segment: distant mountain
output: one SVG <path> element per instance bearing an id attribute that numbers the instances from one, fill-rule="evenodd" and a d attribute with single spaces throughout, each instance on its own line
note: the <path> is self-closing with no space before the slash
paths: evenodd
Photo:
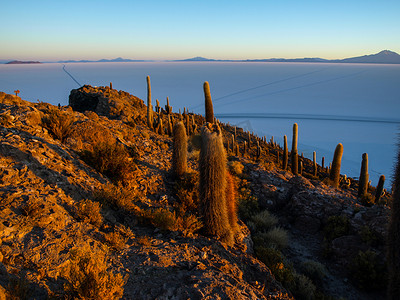
<path id="1" fill-rule="evenodd" d="M 203 62 L 207 61 L 226 62 L 293 62 L 316 63 L 320 62 L 325 63 L 365 63 L 388 64 L 400 64 L 400 55 L 395 52 L 387 50 L 385 50 L 376 54 L 350 58 L 330 60 L 321 58 L 300 58 L 290 59 L 280 58 L 258 59 L 236 60 L 222 60 L 210 59 L 202 57 L 197 57 L 181 60 L 174 60 L 177 61 L 194 61 Z"/>
<path id="2" fill-rule="evenodd" d="M 22 61 L 14 60 L 12 61 L 7 62 L 4 64 L 39 64 L 42 62 L 36 61 Z"/>
<path id="3" fill-rule="evenodd" d="M 118 58 L 112 59 L 102 59 L 94 61 L 92 60 L 82 60 L 76 61 L 78 60 L 72 60 L 58 61 L 58 63 L 83 63 L 100 62 L 143 62 L 147 60 L 138 60 L 126 59 L 119 57 Z"/>
<path id="4" fill-rule="evenodd" d="M 349 63 L 368 63 L 389 64 L 400 64 L 400 55 L 395 52 L 387 50 L 384 50 L 376 54 L 368 55 L 367 55 L 339 60 L 338 61 L 338 62 Z"/>

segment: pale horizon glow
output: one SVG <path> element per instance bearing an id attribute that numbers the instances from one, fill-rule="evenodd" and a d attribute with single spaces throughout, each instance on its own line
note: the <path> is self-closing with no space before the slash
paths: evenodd
<path id="1" fill-rule="evenodd" d="M 326 59 L 337 59 L 372 54 L 385 50 L 389 50 L 400 53 L 400 19 L 398 15 L 400 8 L 400 1 L 396 0 L 335 1 L 329 2 L 312 0 L 306 1 L 221 1 L 135 1 L 117 0 L 112 2 L 87 0 L 83 1 L 72 0 L 66 2 L 47 0 L 31 1 L 5 1 L 0 6 L 3 12 L 0 33 L 2 44 L 0 48 L 0 60 L 37 60 L 41 61 L 113 59 L 119 57 L 142 60 L 166 60 L 191 58 L 198 56 L 216 59 L 249 59 L 318 57 Z"/>

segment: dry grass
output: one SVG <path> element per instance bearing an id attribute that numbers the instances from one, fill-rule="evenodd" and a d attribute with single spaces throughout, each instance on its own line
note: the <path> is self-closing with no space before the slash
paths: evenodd
<path id="1" fill-rule="evenodd" d="M 165 230 L 176 231 L 181 231 L 185 235 L 190 235 L 202 228 L 203 225 L 199 219 L 195 215 L 189 214 L 177 213 L 164 208 L 157 208 L 159 209 L 145 211 L 142 216 L 154 226 L 161 229 Z"/>
<path id="2" fill-rule="evenodd" d="M 114 232 L 106 233 L 104 236 L 106 243 L 112 250 L 116 251 L 120 251 L 125 248 L 126 244 L 128 239 L 122 235 L 119 231 L 112 231 Z"/>
<path id="3" fill-rule="evenodd" d="M 138 196 L 136 192 L 130 189 L 123 187 L 122 185 L 106 184 L 102 190 L 95 191 L 94 196 L 96 200 L 104 204 L 109 205 L 128 211 L 135 211 L 139 208 L 135 205 L 135 201 L 138 200 Z"/>
<path id="4" fill-rule="evenodd" d="M 133 169 L 133 162 L 130 161 L 129 157 L 128 152 L 123 145 L 118 143 L 114 141 L 106 140 L 99 140 L 92 145 L 93 149 L 92 151 L 88 150 L 81 151 L 81 156 L 84 161 L 101 173 L 108 177 L 113 182 L 123 181 L 126 177 Z"/>
<path id="5" fill-rule="evenodd" d="M 62 271 L 61 276 L 67 281 L 64 286 L 65 291 L 72 297 L 75 299 L 119 299 L 123 296 L 124 286 L 127 280 L 127 277 L 124 278 L 121 274 L 115 274 L 107 269 L 106 257 L 104 252 L 91 250 L 89 247 L 79 248 L 76 247 L 70 250 L 70 256 L 67 264 Z"/>
<path id="6" fill-rule="evenodd" d="M 103 220 L 103 218 L 100 212 L 100 205 L 98 202 L 94 202 L 88 199 L 81 201 L 75 205 L 77 212 L 77 214 L 78 218 L 84 221 L 92 224 L 98 227 L 102 224 Z"/>
<path id="7" fill-rule="evenodd" d="M 53 137 L 63 142 L 71 135 L 73 131 L 73 127 L 72 125 L 75 121 L 74 116 L 68 113 L 63 112 L 55 108 L 50 108 L 42 118 L 42 126 L 46 128 L 50 133 Z"/>

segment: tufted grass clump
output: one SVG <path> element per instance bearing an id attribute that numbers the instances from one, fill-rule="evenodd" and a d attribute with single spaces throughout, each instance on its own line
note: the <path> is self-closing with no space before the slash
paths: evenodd
<path id="1" fill-rule="evenodd" d="M 278 223 L 278 219 L 267 210 L 265 210 L 260 212 L 252 217 L 249 223 L 249 225 L 253 230 L 258 231 L 267 231 L 273 228 Z"/>
<path id="2" fill-rule="evenodd" d="M 345 216 L 332 216 L 330 217 L 329 217 L 325 226 L 324 227 L 324 234 L 326 239 L 330 241 L 342 236 L 347 235 L 350 229 L 350 223 L 349 219 Z"/>
<path id="3" fill-rule="evenodd" d="M 130 160 L 128 152 L 123 145 L 116 142 L 117 141 L 103 140 L 99 140 L 92 145 L 93 150 L 84 150 L 80 152 L 81 157 L 84 161 L 95 169 L 99 172 L 108 177 L 111 181 L 115 183 L 124 180 L 128 174 L 133 170 L 133 164 Z"/>
<path id="4" fill-rule="evenodd" d="M 101 225 L 103 221 L 103 218 L 100 212 L 100 203 L 92 201 L 88 199 L 85 199 L 75 204 L 76 209 L 76 213 L 78 217 L 78 218 L 97 227 Z"/>
<path id="5" fill-rule="evenodd" d="M 378 256 L 376 252 L 370 250 L 364 251 L 359 251 L 358 255 L 354 258 L 351 267 L 351 277 L 356 283 L 358 287 L 364 290 L 383 290 L 386 286 L 387 280 L 387 276 L 386 267 L 383 262 Z"/>
<path id="6" fill-rule="evenodd" d="M 42 118 L 42 126 L 46 128 L 53 137 L 63 142 L 71 135 L 74 129 L 72 125 L 76 121 L 73 115 L 67 113 L 55 108 L 49 108 Z"/>
<path id="7" fill-rule="evenodd" d="M 238 161 L 230 161 L 228 164 L 229 169 L 234 175 L 239 176 L 243 174 L 244 167 L 242 163 Z"/>
<path id="8" fill-rule="evenodd" d="M 303 262 L 302 261 L 301 267 L 300 267 L 303 274 L 310 278 L 315 284 L 321 284 L 323 280 L 327 275 L 327 271 L 326 267 L 322 264 L 316 261 L 312 260 L 308 260 Z"/>
<path id="9" fill-rule="evenodd" d="M 127 280 L 127 276 L 124 277 L 120 274 L 116 274 L 108 270 L 105 253 L 99 250 L 94 251 L 87 246 L 81 248 L 75 247 L 70 250 L 68 263 L 66 265 L 62 270 L 61 275 L 66 281 L 64 287 L 66 294 L 72 298 L 79 299 L 118 299 L 122 298 L 125 284 Z"/>

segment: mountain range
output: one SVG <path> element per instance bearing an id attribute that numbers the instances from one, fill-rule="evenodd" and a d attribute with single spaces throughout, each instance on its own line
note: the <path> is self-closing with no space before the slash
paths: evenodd
<path id="1" fill-rule="evenodd" d="M 332 60 L 315 57 L 313 58 L 298 58 L 290 59 L 280 58 L 258 59 L 234 60 L 228 60 L 230 59 L 223 60 L 213 59 L 211 58 L 197 57 L 179 60 L 169 60 L 175 62 L 288 62 L 321 63 L 363 63 L 386 64 L 400 64 L 400 56 L 398 53 L 388 50 L 384 50 L 380 52 L 375 54 L 361 56 L 342 59 L 334 59 Z M 116 62 L 150 62 L 155 60 L 140 60 L 126 59 L 119 57 L 114 59 L 102 59 L 94 61 L 95 60 L 65 60 L 57 61 L 57 63 L 71 63 Z M 0 60 L 0 63 L 14 63 L 12 64 L 21 63 L 30 63 L 32 62 L 16 61 L 4 60 Z"/>

